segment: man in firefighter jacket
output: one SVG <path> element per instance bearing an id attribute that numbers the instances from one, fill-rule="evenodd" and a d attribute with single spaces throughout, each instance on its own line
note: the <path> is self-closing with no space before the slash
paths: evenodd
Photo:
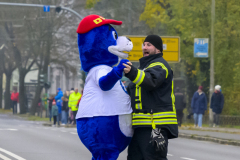
<path id="1" fill-rule="evenodd" d="M 127 67 L 124 69 L 125 75 L 133 82 L 128 87 L 128 91 L 131 97 L 131 104 L 133 111 L 132 120 L 132 124 L 134 131 L 133 137 L 128 149 L 128 160 L 141 160 L 145 159 L 150 160 L 167 160 L 168 139 L 177 138 L 178 136 L 178 130 L 176 114 L 173 80 L 173 73 L 168 63 L 164 60 L 162 51 L 163 51 L 162 39 L 156 35 L 148 35 L 143 44 L 143 58 L 139 59 L 140 65 L 139 69 L 136 68 L 129 62 L 123 66 Z"/>

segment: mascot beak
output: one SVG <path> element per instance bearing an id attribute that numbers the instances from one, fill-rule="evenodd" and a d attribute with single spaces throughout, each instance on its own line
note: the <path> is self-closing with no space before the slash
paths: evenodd
<path id="1" fill-rule="evenodd" d="M 125 51 L 130 52 L 132 50 L 133 46 L 133 44 L 130 39 L 124 36 L 119 36 L 121 37 L 118 37 L 117 41 L 117 45 L 115 46 L 109 46 L 108 49 L 109 52 L 119 57 L 124 59 L 128 57 L 128 54 L 123 52 Z"/>

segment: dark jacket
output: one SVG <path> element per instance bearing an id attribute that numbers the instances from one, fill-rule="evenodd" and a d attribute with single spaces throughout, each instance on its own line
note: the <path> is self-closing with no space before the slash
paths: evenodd
<path id="1" fill-rule="evenodd" d="M 175 95 L 175 102 L 176 110 L 183 110 L 186 106 L 184 94 L 180 92 L 176 92 Z"/>
<path id="2" fill-rule="evenodd" d="M 140 59 L 140 65 L 139 70 L 132 65 L 130 72 L 124 76 L 128 77 L 128 78 L 135 83 L 131 82 L 128 87 L 128 92 L 131 98 L 131 105 L 133 110 L 133 114 L 138 113 L 151 114 L 163 112 L 170 112 L 174 114 L 175 110 L 173 87 L 173 73 L 168 63 L 162 57 L 162 53 L 159 54 L 151 55 Z M 160 124 L 155 126 L 160 128 L 164 128 L 170 131 L 171 135 L 169 135 L 169 138 L 176 138 L 178 135 L 178 129 L 177 124 Z M 139 85 L 141 89 L 141 97 L 135 95 L 136 89 Z M 133 128 L 142 127 L 153 127 L 150 125 L 133 125 Z M 137 77 L 141 77 L 140 73 L 145 74 L 144 79 L 135 81 L 139 78 Z M 136 104 L 138 105 L 138 103 L 141 103 L 143 109 L 137 109 Z M 152 65 L 157 63 L 161 65 Z"/>
<path id="3" fill-rule="evenodd" d="M 52 107 L 52 103 L 54 100 L 54 98 L 51 99 L 47 98 L 48 102 L 48 106 L 50 111 Z"/>
<path id="4" fill-rule="evenodd" d="M 199 93 L 196 91 L 193 96 L 191 104 L 192 109 L 192 113 L 200 114 L 204 114 L 204 113 L 207 109 L 207 99 L 205 93 L 202 92 L 202 93 L 200 96 Z"/>
<path id="5" fill-rule="evenodd" d="M 68 111 L 68 101 L 63 101 L 62 104 L 62 111 Z"/>
<path id="6" fill-rule="evenodd" d="M 224 103 L 224 97 L 222 93 L 221 92 L 215 93 L 215 91 L 212 95 L 211 99 L 211 103 L 210 108 L 212 108 L 212 111 L 218 114 L 222 113 L 222 111 Z"/>

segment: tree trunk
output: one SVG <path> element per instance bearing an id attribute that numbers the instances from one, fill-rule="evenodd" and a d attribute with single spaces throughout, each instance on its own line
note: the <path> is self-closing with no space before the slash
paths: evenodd
<path id="1" fill-rule="evenodd" d="M 32 102 L 30 113 L 31 115 L 35 115 L 35 113 L 36 113 L 39 100 L 42 90 L 43 87 L 40 86 L 38 82 L 38 84 L 37 89 L 36 89 L 34 98 Z"/>
<path id="2" fill-rule="evenodd" d="M 12 103 L 10 97 L 11 97 L 10 92 L 10 83 L 12 74 L 5 74 L 6 76 L 6 84 L 5 88 L 4 103 L 4 109 L 11 109 L 12 105 Z"/>
<path id="3" fill-rule="evenodd" d="M 19 100 L 20 110 L 20 114 L 25 114 L 27 110 L 26 106 L 25 105 L 25 97 L 26 99 L 25 94 L 26 96 L 25 91 L 25 84 L 24 80 L 25 78 L 26 72 L 19 70 Z"/>
<path id="4" fill-rule="evenodd" d="M 2 96 L 3 91 L 2 93 L 3 87 L 2 88 L 3 78 L 3 74 L 4 73 L 0 72 L 0 110 L 2 107 L 2 98 L 3 94 Z"/>

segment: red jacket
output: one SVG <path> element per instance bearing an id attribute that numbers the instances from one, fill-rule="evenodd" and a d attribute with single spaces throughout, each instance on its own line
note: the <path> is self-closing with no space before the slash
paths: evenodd
<path id="1" fill-rule="evenodd" d="M 11 95 L 11 100 L 13 101 L 17 101 L 18 103 L 19 99 L 19 93 L 18 92 L 14 93 L 14 91 Z"/>

